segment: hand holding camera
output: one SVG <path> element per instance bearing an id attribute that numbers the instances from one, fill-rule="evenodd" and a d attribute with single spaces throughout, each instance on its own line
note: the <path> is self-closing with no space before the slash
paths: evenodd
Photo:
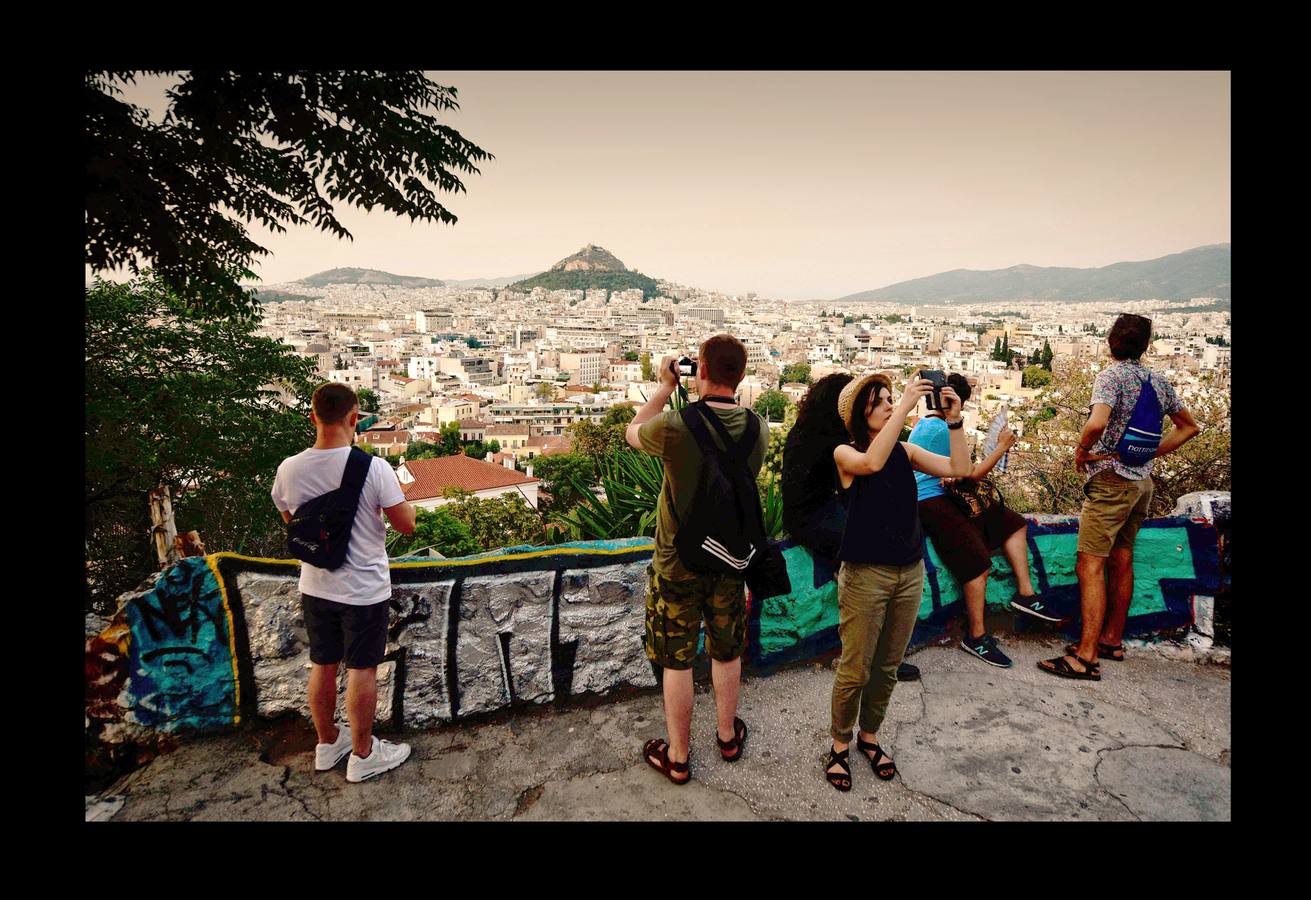
<path id="1" fill-rule="evenodd" d="M 953 388 L 948 385 L 940 388 L 936 388 L 935 392 L 938 398 L 939 408 L 943 413 L 945 420 L 951 423 L 959 421 L 962 416 L 962 402 Z"/>
<path id="2" fill-rule="evenodd" d="M 657 372 L 658 383 L 663 387 L 667 387 L 672 390 L 677 383 L 678 376 L 677 361 L 677 357 L 670 355 L 665 355 L 661 360 Z"/>
<path id="3" fill-rule="evenodd" d="M 906 413 L 912 412 L 918 404 L 920 399 L 930 395 L 934 390 L 934 386 L 931 381 L 916 377 L 908 384 L 899 404 L 899 408 Z"/>

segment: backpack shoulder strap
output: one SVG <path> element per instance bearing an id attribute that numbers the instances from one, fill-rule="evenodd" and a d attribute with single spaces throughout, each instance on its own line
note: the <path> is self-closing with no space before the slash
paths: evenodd
<path id="1" fill-rule="evenodd" d="M 711 437 L 699 408 L 702 403 L 698 402 L 684 406 L 680 413 L 682 420 L 689 429 L 704 456 L 724 453 L 715 443 Z"/>
<path id="2" fill-rule="evenodd" d="M 700 411 L 715 429 L 724 445 L 724 454 L 729 457 L 745 464 L 751 450 L 754 446 L 759 434 L 759 422 L 756 416 L 749 410 L 747 411 L 748 419 L 742 436 L 736 442 L 731 438 L 727 428 L 717 414 L 709 407 L 704 407 Z"/>
<path id="3" fill-rule="evenodd" d="M 372 464 L 374 457 L 357 447 L 352 447 L 343 475 L 341 487 L 348 489 L 357 496 L 361 492 Z"/>

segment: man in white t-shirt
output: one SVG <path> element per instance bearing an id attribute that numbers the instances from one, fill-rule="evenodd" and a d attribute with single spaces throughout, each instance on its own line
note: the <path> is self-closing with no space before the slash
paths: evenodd
<path id="1" fill-rule="evenodd" d="M 386 528 L 379 513 L 385 513 L 392 526 L 405 534 L 414 532 L 417 511 L 405 501 L 396 475 L 382 458 L 373 458 L 362 489 L 344 563 L 331 571 L 302 562 L 299 583 L 310 649 L 309 703 L 317 736 L 315 770 L 330 770 L 349 754 L 346 780 L 357 783 L 400 766 L 410 755 L 410 745 L 381 740 L 372 734 L 377 695 L 375 671 L 385 652 L 391 592 L 390 572 L 385 548 Z M 286 522 L 300 505 L 340 487 L 353 442 L 359 413 L 357 394 L 346 384 L 331 383 L 320 386 L 313 395 L 311 419 L 317 432 L 314 446 L 280 463 L 272 490 L 272 499 Z M 347 668 L 346 715 L 349 725 L 337 725 L 335 721 L 338 665 L 344 660 Z"/>

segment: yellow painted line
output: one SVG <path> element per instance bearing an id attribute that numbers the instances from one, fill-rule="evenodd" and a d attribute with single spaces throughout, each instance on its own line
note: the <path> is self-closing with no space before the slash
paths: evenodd
<path id="1" fill-rule="evenodd" d="M 626 547 L 609 549 L 601 548 L 564 548 L 556 546 L 515 554 L 487 557 L 451 560 L 396 562 L 389 563 L 390 569 L 411 568 L 440 568 L 477 565 L 489 563 L 537 558 L 555 555 L 593 555 L 610 556 L 645 550 L 654 547 L 653 539 L 650 545 L 642 544 Z M 220 558 L 228 558 L 251 562 L 279 564 L 300 567 L 300 561 L 295 559 L 280 559 L 249 557 L 230 552 L 220 552 L 209 556 L 210 561 Z"/>
<path id="2" fill-rule="evenodd" d="M 224 580 L 219 572 L 216 559 L 219 554 L 215 554 L 206 557 L 206 562 L 219 585 L 229 631 L 230 654 L 234 679 L 234 712 L 233 723 L 237 725 L 240 721 L 240 681 L 237 660 L 237 652 L 235 642 L 235 633 L 232 615 Z"/>

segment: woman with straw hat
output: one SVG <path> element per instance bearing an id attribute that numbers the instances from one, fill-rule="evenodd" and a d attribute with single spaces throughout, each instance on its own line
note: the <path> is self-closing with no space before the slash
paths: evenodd
<path id="1" fill-rule="evenodd" d="M 876 372 L 855 379 L 842 390 L 837 408 L 852 440 L 832 451 L 843 491 L 847 494 L 848 515 L 839 552 L 839 627 L 842 649 L 832 695 L 831 749 L 825 759 L 825 777 L 839 791 L 851 790 L 851 770 L 848 760 L 852 726 L 859 720 L 857 748 L 866 754 L 877 777 L 890 781 L 897 768 L 876 740 L 919 609 L 924 574 L 915 471 L 941 477 L 964 477 L 970 470 L 969 453 L 962 434 L 961 400 L 951 387 L 941 388 L 942 407 L 950 433 L 949 458 L 898 440 L 907 416 L 934 387 L 929 381 L 915 377 L 894 406 L 889 378 Z"/>

